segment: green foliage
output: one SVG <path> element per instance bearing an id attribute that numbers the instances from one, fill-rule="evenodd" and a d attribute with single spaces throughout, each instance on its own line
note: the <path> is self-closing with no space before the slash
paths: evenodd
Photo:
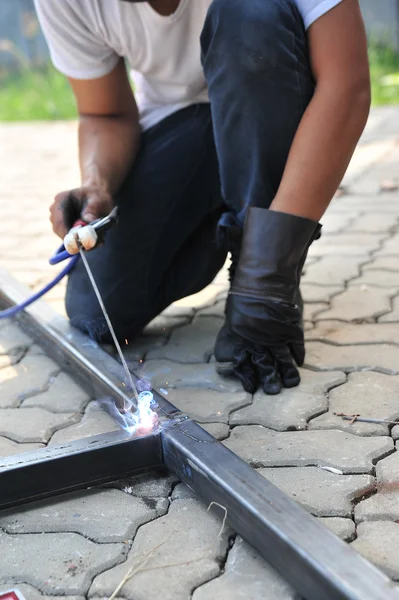
<path id="1" fill-rule="evenodd" d="M 372 90 L 372 102 L 374 106 L 388 104 L 399 104 L 399 54 L 394 51 L 388 46 L 377 45 L 372 43 L 369 47 L 369 54 Z"/>
<path id="2" fill-rule="evenodd" d="M 76 108 L 72 92 L 65 77 L 54 69 L 50 64 L 44 68 L 30 68 L 23 66 L 15 71 L 0 71 L 0 121 L 18 121 L 41 120 L 72 119 L 76 117 Z M 394 104 L 399 104 L 399 55 L 387 46 L 383 46 L 372 43 L 369 48 L 369 52 L 372 86 L 372 97 L 373 105 Z"/>
<path id="3" fill-rule="evenodd" d="M 42 120 L 69 119 L 76 117 L 76 110 L 73 95 L 66 78 L 50 66 L 39 69 L 32 69 L 24 68 L 11 72 L 0 72 L 0 121 L 19 121 Z"/>

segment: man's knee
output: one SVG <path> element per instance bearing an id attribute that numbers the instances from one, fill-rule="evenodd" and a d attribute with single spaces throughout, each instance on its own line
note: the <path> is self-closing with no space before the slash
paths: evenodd
<path id="1" fill-rule="evenodd" d="M 300 37 L 304 37 L 304 29 L 297 9 L 290 0 L 213 0 L 209 9 L 201 38 L 202 54 L 205 73 L 210 68 L 218 63 L 228 61 L 231 68 L 248 72 L 263 72 L 280 66 L 288 49 L 292 52 L 293 37 L 291 32 L 296 31 Z"/>

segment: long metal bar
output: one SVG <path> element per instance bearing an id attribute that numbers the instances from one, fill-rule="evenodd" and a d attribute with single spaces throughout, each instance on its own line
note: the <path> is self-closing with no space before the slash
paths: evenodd
<path id="1" fill-rule="evenodd" d="M 0 509 L 74 490 L 104 483 L 163 466 L 163 461 L 160 434 L 134 438 L 121 430 L 71 442 L 58 446 L 48 447 L 34 451 L 0 458 Z"/>
<path id="2" fill-rule="evenodd" d="M 154 393 L 161 415 L 166 423 L 161 434 L 164 464 L 174 472 L 208 503 L 214 500 L 225 507 L 231 525 L 242 537 L 259 550 L 263 557 L 307 600 L 398 600 L 399 595 L 392 581 L 333 534 L 293 501 L 158 394 Z M 115 360 L 99 348 L 93 348 L 86 337 L 70 327 L 67 322 L 41 303 L 37 303 L 20 316 L 20 320 L 33 337 L 38 340 L 61 365 L 97 393 L 122 398 L 124 394 L 119 382 L 123 380 L 122 369 Z M 21 300 L 27 291 L 0 269 L 0 304 L 9 306 Z"/>

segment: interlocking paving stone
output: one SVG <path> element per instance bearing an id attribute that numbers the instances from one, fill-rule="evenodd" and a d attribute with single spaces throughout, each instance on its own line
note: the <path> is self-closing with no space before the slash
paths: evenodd
<path id="1" fill-rule="evenodd" d="M 19 409 L 11 408 L 9 409 L 0 409 L 0 435 L 21 443 L 40 442 L 48 442 L 53 433 L 57 430 L 72 424 L 76 421 L 76 417 L 74 413 L 64 413 L 56 414 L 41 408 L 33 408 Z"/>
<path id="2" fill-rule="evenodd" d="M 192 324 L 177 329 L 173 331 L 167 344 L 163 347 L 154 349 L 148 352 L 147 359 L 166 358 L 179 362 L 186 363 L 195 363 L 206 362 L 212 353 L 217 333 L 223 323 L 222 319 L 215 317 L 202 317 L 194 320 Z"/>
<path id="3" fill-rule="evenodd" d="M 399 233 L 397 233 L 385 242 L 382 249 L 376 252 L 375 256 L 378 257 L 393 255 L 398 255 L 399 253 Z"/>
<path id="4" fill-rule="evenodd" d="M 215 304 L 199 310 L 197 316 L 201 317 L 212 316 L 222 318 L 224 318 L 225 314 L 225 309 L 226 303 L 225 299 L 217 301 Z"/>
<path id="5" fill-rule="evenodd" d="M 145 362 L 138 372 L 138 376 L 149 382 L 156 389 L 162 389 L 168 391 L 167 398 L 170 389 L 187 388 L 204 388 L 222 392 L 232 393 L 242 391 L 242 387 L 240 383 L 237 379 L 223 377 L 217 374 L 215 368 L 214 364 L 190 364 L 174 363 L 168 360 L 151 360 Z"/>
<path id="6" fill-rule="evenodd" d="M 399 374 L 399 348 L 385 344 L 369 344 L 359 345 L 337 346 L 321 342 L 308 342 L 306 346 L 306 353 L 305 364 L 312 367 L 323 370 L 343 370 L 348 372 L 358 370 L 373 370 L 393 374 Z"/>
<path id="7" fill-rule="evenodd" d="M 286 467 L 284 468 L 267 468 L 258 470 L 262 475 L 286 494 L 291 497 L 304 508 L 316 516 L 323 517 L 350 517 L 352 512 L 352 501 L 374 487 L 374 478 L 368 475 L 341 475 L 329 472 L 317 467 Z"/>
<path id="8" fill-rule="evenodd" d="M 31 407 L 35 406 L 44 408 L 52 412 L 74 412 L 82 410 L 89 400 L 89 395 L 79 386 L 75 383 L 71 377 L 64 373 L 60 373 L 50 380 L 48 390 L 39 394 L 26 399 L 21 402 L 21 407 Z"/>
<path id="9" fill-rule="evenodd" d="M 230 419 L 230 425 L 244 425 L 259 424 L 272 429 L 283 431 L 290 428 L 301 429 L 306 429 L 308 420 L 314 416 L 328 409 L 328 399 L 325 393 L 333 387 L 345 383 L 346 377 L 344 373 L 334 372 L 315 372 L 301 369 L 301 385 L 297 388 L 285 389 L 277 396 L 273 397 L 265 395 L 262 391 L 258 391 L 255 395 L 251 405 L 233 413 Z"/>
<path id="10" fill-rule="evenodd" d="M 201 425 L 201 426 L 216 439 L 220 441 L 227 438 L 229 434 L 229 425 L 222 423 L 205 423 Z"/>
<path id="11" fill-rule="evenodd" d="M 59 600 L 59 597 L 46 595 L 42 595 L 37 589 L 30 585 L 24 584 L 18 584 L 17 586 L 12 582 L 6 582 L 1 586 L 5 589 L 12 589 L 16 587 L 24 596 L 26 600 Z M 63 600 L 85 600 L 84 596 L 63 596 Z"/>
<path id="12" fill-rule="evenodd" d="M 304 303 L 304 311 L 303 315 L 305 322 L 315 320 L 319 318 L 318 315 L 319 313 L 323 314 L 330 306 L 326 303 Z"/>
<path id="13" fill-rule="evenodd" d="M 339 286 L 332 286 L 309 284 L 305 282 L 301 284 L 301 290 L 304 302 L 309 303 L 324 303 L 330 301 L 331 297 L 343 291 L 343 288 Z"/>
<path id="14" fill-rule="evenodd" d="M 179 307 L 186 308 L 192 308 L 196 309 L 210 304 L 214 302 L 217 295 L 220 291 L 220 285 L 213 285 L 212 283 L 199 292 L 191 296 L 181 299 L 174 304 Z"/>
<path id="15" fill-rule="evenodd" d="M 17 325 L 7 320 L 1 328 L 0 326 L 0 354 L 7 354 L 16 349 L 23 347 L 28 347 L 33 344 L 32 339 L 25 334 Z"/>
<path id="16" fill-rule="evenodd" d="M 336 517 L 328 518 L 318 518 L 318 520 L 332 531 L 336 535 L 345 541 L 352 541 L 355 537 L 356 532 L 355 529 L 355 524 L 352 519 Z"/>
<path id="17" fill-rule="evenodd" d="M 397 452 L 378 462 L 376 466 L 377 488 L 377 493 L 359 503 L 355 508 L 355 520 L 358 522 L 363 521 L 390 520 L 398 522 L 399 518 L 399 455 Z"/>
<path id="18" fill-rule="evenodd" d="M 230 551 L 223 574 L 219 577 L 203 585 L 195 590 L 192 599 L 197 600 L 245 600 L 297 600 L 297 594 L 259 554 L 241 538 L 237 537 L 233 547 Z"/>
<path id="19" fill-rule="evenodd" d="M 363 288 L 370 286 L 375 287 L 389 288 L 396 291 L 399 287 L 399 272 L 395 272 L 386 270 L 372 270 L 367 270 L 358 278 L 357 278 L 350 283 L 350 287 L 356 287 L 360 286 Z M 398 261 L 399 263 L 399 256 Z"/>
<path id="20" fill-rule="evenodd" d="M 187 388 L 181 389 L 170 390 L 167 399 L 190 417 L 200 423 L 211 423 L 216 422 L 227 423 L 231 412 L 241 408 L 251 403 L 251 395 L 243 391 L 229 394 L 208 389 Z"/>
<path id="21" fill-rule="evenodd" d="M 392 311 L 387 314 L 380 317 L 378 321 L 381 322 L 399 322 L 399 296 L 398 296 L 393 299 L 392 304 Z"/>
<path id="22" fill-rule="evenodd" d="M 393 376 L 372 372 L 354 373 L 349 375 L 348 382 L 344 385 L 332 390 L 330 394 L 329 411 L 313 419 L 309 425 L 309 429 L 341 429 L 359 435 L 389 435 L 389 424 L 366 423 L 357 421 L 352 424 L 333 413 L 343 413 L 347 415 L 353 415 L 358 414 L 362 417 L 389 420 L 399 420 L 399 376 Z"/>
<path id="23" fill-rule="evenodd" d="M 393 450 L 393 440 L 388 437 L 381 437 L 369 438 L 356 436 L 342 431 L 309 431 L 275 432 L 257 425 L 252 426 L 239 426 L 233 429 L 228 440 L 223 443 L 231 450 L 255 467 L 274 467 L 307 466 L 330 467 L 340 470 L 345 474 L 370 473 L 373 468 L 373 463 Z"/>
<path id="24" fill-rule="evenodd" d="M 318 319 L 338 319 L 346 321 L 366 319 L 371 319 L 379 316 L 390 310 L 390 294 L 388 290 L 375 287 L 358 287 L 354 286 L 333 297 L 331 301 L 331 308 L 318 316 Z"/>
<path id="25" fill-rule="evenodd" d="M 318 261 L 310 265 L 306 264 L 304 277 L 302 277 L 302 283 L 321 285 L 332 285 L 341 286 L 347 281 L 359 275 L 360 271 L 360 266 L 365 260 L 359 257 L 345 256 L 344 261 L 341 256 L 325 256 Z"/>
<path id="26" fill-rule="evenodd" d="M 339 232 L 345 231 L 346 232 L 351 225 L 353 228 L 353 222 L 359 218 L 360 212 L 355 210 L 356 211 L 351 212 L 334 214 L 334 213 L 327 210 L 321 221 L 323 226 L 322 231 L 323 236 L 330 234 L 341 233 Z"/>
<path id="27" fill-rule="evenodd" d="M 122 542 L 133 538 L 139 526 L 165 513 L 167 509 L 161 499 L 151 507 L 142 499 L 115 489 L 93 489 L 65 495 L 42 502 L 36 502 L 25 507 L 23 512 L 12 509 L 0 512 L 0 527 L 8 533 L 16 534 L 45 533 L 60 533 L 65 532 L 78 533 L 95 542 L 105 543 Z"/>
<path id="28" fill-rule="evenodd" d="M 174 474 L 167 474 L 158 472 L 156 473 L 146 473 L 134 476 L 127 479 L 111 483 L 112 487 L 118 486 L 121 489 L 137 497 L 146 499 L 151 498 L 167 498 L 171 493 L 173 485 L 178 481 Z"/>
<path id="29" fill-rule="evenodd" d="M 385 256 L 381 257 L 376 257 L 373 261 L 362 267 L 362 271 L 371 270 L 380 270 L 395 271 L 393 272 L 399 271 L 399 262 L 397 256 Z"/>
<path id="30" fill-rule="evenodd" d="M 96 544 L 79 535 L 73 533 L 10 535 L 0 531 L 0 546 L 3 550 L 0 554 L 0 583 L 7 581 L 12 581 L 16 584 L 21 582 L 31 584 L 46 595 L 82 595 L 86 594 L 93 578 L 97 574 L 124 560 L 127 547 L 125 544 Z"/>
<path id="31" fill-rule="evenodd" d="M 3 354 L 5 355 L 0 354 L 0 370 L 16 364 L 22 359 L 25 353 L 25 349 L 19 348 L 21 349 L 16 349 L 11 352 L 13 353 L 7 354 Z"/>
<path id="32" fill-rule="evenodd" d="M 340 344 L 348 344 L 346 345 L 373 343 L 394 343 L 399 344 L 399 324 L 364 323 L 360 324 L 347 323 L 340 321 L 318 321 L 315 326 L 307 335 L 307 339 L 315 339 L 326 340 Z"/>
<path id="33" fill-rule="evenodd" d="M 43 444 L 37 443 L 24 444 L 18 443 L 3 437 L 0 437 L 0 457 L 6 457 L 12 455 L 19 454 L 25 452 L 34 450 L 43 447 Z"/>
<path id="34" fill-rule="evenodd" d="M 322 236 L 319 240 L 310 246 L 309 251 L 309 256 L 320 256 L 320 257 L 341 255 L 362 257 L 366 256 L 371 252 L 378 250 L 382 241 L 383 241 L 387 234 L 383 233 L 368 234 L 366 233 L 344 233 L 340 234 Z"/>
<path id="35" fill-rule="evenodd" d="M 47 357 L 43 356 L 27 354 L 20 363 L 11 367 L 0 370 L 0 408 L 17 407 L 20 403 L 22 399 L 45 390 L 51 377 L 60 370 L 58 365 Z"/>
<path id="36" fill-rule="evenodd" d="M 161 597 L 165 600 L 187 600 L 191 591 L 219 574 L 220 570 L 218 563 L 227 552 L 228 540 L 227 529 L 220 535 L 221 522 L 211 512 L 207 512 L 197 500 L 175 500 L 171 505 L 168 514 L 141 527 L 135 538 L 127 562 L 105 572 L 95 578 L 90 590 L 90 596 L 110 596 L 132 565 L 139 565 L 151 550 L 162 544 L 152 555 L 141 572 L 137 572 L 125 585 L 121 591 L 122 597 L 132 597 L 136 600 L 152 600 Z M 182 566 L 163 568 L 164 566 L 177 563 Z"/>
<path id="37" fill-rule="evenodd" d="M 52 437 L 49 443 L 51 445 L 56 445 L 67 442 L 117 430 L 118 426 L 107 413 L 94 403 L 90 403 L 87 408 L 80 422 L 56 432 Z"/>
<path id="38" fill-rule="evenodd" d="M 377 521 L 375 522 L 366 522 L 358 524 L 357 529 L 357 539 L 353 541 L 351 545 L 367 559 L 375 564 L 389 576 L 395 580 L 399 580 L 399 554 L 397 550 L 399 543 L 399 524 L 386 521 Z"/>
<path id="39" fill-rule="evenodd" d="M 387 232 L 397 224 L 397 220 L 393 215 L 382 211 L 378 212 L 367 211 L 367 212 L 352 220 L 352 222 L 345 230 L 346 233 L 366 232 L 370 233 Z"/>

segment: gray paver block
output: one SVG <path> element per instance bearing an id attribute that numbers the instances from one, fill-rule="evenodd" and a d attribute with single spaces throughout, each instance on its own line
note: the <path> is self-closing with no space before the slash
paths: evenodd
<path id="1" fill-rule="evenodd" d="M 377 521 L 375 522 L 368 522 L 360 523 L 357 527 L 357 539 L 353 541 L 351 545 L 367 559 L 375 564 L 389 576 L 395 580 L 399 580 L 399 554 L 396 550 L 399 544 L 399 524 L 385 521 Z"/>
<path id="2" fill-rule="evenodd" d="M 343 291 L 343 286 L 337 286 L 317 285 L 305 282 L 301 284 L 301 290 L 304 302 L 309 303 L 326 303 L 330 301 L 331 297 Z"/>
<path id="3" fill-rule="evenodd" d="M 357 287 L 360 286 L 364 288 L 371 286 L 372 287 L 392 288 L 399 289 L 399 272 L 395 272 L 384 270 L 376 270 L 367 270 L 358 278 L 352 281 L 350 285 L 353 287 Z M 399 256 L 398 261 L 399 263 Z"/>
<path id="4" fill-rule="evenodd" d="M 40 442 L 47 443 L 53 433 L 59 429 L 67 427 L 77 421 L 75 413 L 64 413 L 56 414 L 40 408 L 33 408 L 19 409 L 11 408 L 9 409 L 0 409 L 0 435 L 21 443 Z"/>
<path id="5" fill-rule="evenodd" d="M 36 406 L 44 408 L 52 412 L 77 412 L 82 410 L 89 400 L 89 395 L 79 386 L 75 383 L 71 377 L 64 373 L 60 373 L 50 380 L 48 390 L 39 394 L 23 400 L 21 404 L 23 408 Z"/>
<path id="6" fill-rule="evenodd" d="M 221 576 L 197 588 L 192 596 L 193 600 L 237 600 L 297 600 L 297 594 L 259 554 L 241 538 L 238 537 L 229 553 L 224 572 Z"/>
<path id="7" fill-rule="evenodd" d="M 6 582 L 1 586 L 5 589 L 17 588 L 24 596 L 26 600 L 59 600 L 59 597 L 46 595 L 42 595 L 37 589 L 30 585 L 26 584 L 20 584 L 16 585 L 12 582 Z M 85 600 L 84 596 L 63 596 L 63 600 Z"/>
<path id="8" fill-rule="evenodd" d="M 209 316 L 218 317 L 224 320 L 226 303 L 225 299 L 217 301 L 215 304 L 199 310 L 197 316 L 201 317 L 205 317 Z"/>
<path id="9" fill-rule="evenodd" d="M 385 344 L 369 344 L 359 345 L 337 346 L 332 345 L 321 342 L 308 342 L 306 346 L 306 352 L 305 365 L 322 370 L 342 370 L 347 372 L 365 370 L 374 370 L 389 374 L 399 374 L 399 348 Z"/>
<path id="10" fill-rule="evenodd" d="M 369 253 L 378 250 L 380 243 L 386 235 L 386 233 L 344 233 L 340 234 L 322 236 L 321 239 L 311 245 L 309 251 L 309 255 L 322 257 L 327 256 L 352 256 L 363 257 Z"/>
<path id="11" fill-rule="evenodd" d="M 324 518 L 318 518 L 318 520 L 331 530 L 334 534 L 340 538 L 345 541 L 352 541 L 355 537 L 355 524 L 351 519 L 347 518 L 333 517 L 331 518 L 328 517 Z"/>
<path id="12" fill-rule="evenodd" d="M 257 424 L 277 430 L 282 431 L 292 428 L 301 429 L 306 429 L 308 420 L 314 416 L 328 409 L 328 400 L 326 393 L 333 387 L 345 383 L 346 377 L 344 373 L 336 372 L 317 372 L 301 369 L 301 385 L 297 388 L 285 389 L 276 397 L 267 396 L 262 391 L 258 391 L 254 396 L 252 404 L 233 413 L 230 419 L 230 425 L 246 425 Z"/>
<path id="13" fill-rule="evenodd" d="M 188 364 L 174 363 L 168 360 L 151 360 L 145 362 L 141 369 L 137 372 L 138 376 L 149 382 L 156 389 L 161 390 L 165 390 L 169 393 L 169 389 L 182 388 L 200 388 L 211 389 L 216 391 L 232 393 L 242 391 L 242 386 L 238 379 L 222 377 L 216 373 L 214 364 Z"/>
<path id="14" fill-rule="evenodd" d="M 384 270 L 396 272 L 399 271 L 399 262 L 397 256 L 384 256 L 382 257 L 376 257 L 373 261 L 362 267 L 362 271 L 365 272 L 369 270 L 377 270 L 375 271 Z"/>
<path id="15" fill-rule="evenodd" d="M 399 324 L 385 324 L 377 323 L 359 324 L 347 323 L 340 321 L 318 321 L 313 329 L 308 333 L 307 338 L 314 340 L 326 340 L 340 344 L 349 345 L 371 343 L 397 343 L 399 339 Z"/>
<path id="16" fill-rule="evenodd" d="M 124 558 L 127 547 L 125 544 L 95 544 L 79 535 L 71 533 L 18 535 L 9 535 L 0 531 L 0 546 L 3 550 L 0 554 L 0 584 L 6 581 L 21 582 L 30 584 L 45 594 L 52 595 L 84 595 L 87 591 L 94 576 L 108 568 L 121 562 Z"/>
<path id="17" fill-rule="evenodd" d="M 325 214 L 322 219 L 322 223 L 323 227 L 322 231 L 322 235 L 335 234 L 344 231 L 346 232 L 349 227 L 353 224 L 354 220 L 359 218 L 359 211 L 355 211 L 351 212 L 334 214 L 328 210 Z"/>
<path id="18" fill-rule="evenodd" d="M 365 261 L 357 257 L 346 256 L 343 261 L 342 256 L 325 256 L 315 263 L 306 266 L 304 275 L 301 282 L 309 284 L 342 286 L 347 281 L 359 275 L 360 269 L 360 264 Z"/>
<path id="19" fill-rule="evenodd" d="M 196 493 L 185 484 L 183 483 L 179 483 L 174 489 L 171 496 L 172 500 L 172 501 L 179 500 L 193 500 L 197 499 Z"/>
<path id="20" fill-rule="evenodd" d="M 354 219 L 350 225 L 345 230 L 346 233 L 356 233 L 360 232 L 371 233 L 380 233 L 378 232 L 386 233 L 395 226 L 396 222 L 392 215 L 382 212 L 376 212 L 367 211 L 366 213 Z"/>
<path id="21" fill-rule="evenodd" d="M 399 322 L 399 295 L 392 300 L 392 308 L 391 312 L 388 313 L 379 318 L 379 323 L 386 322 Z"/>
<path id="22" fill-rule="evenodd" d="M 9 368 L 0 370 L 0 408 L 17 407 L 23 399 L 43 391 L 47 388 L 50 378 L 59 371 L 58 365 L 45 356 L 33 355 L 28 355 L 19 363 Z"/>
<path id="23" fill-rule="evenodd" d="M 56 432 L 52 437 L 48 445 L 56 445 L 67 442 L 117 430 L 118 426 L 109 415 L 102 410 L 95 402 L 91 402 L 88 406 L 82 419 L 79 423 L 75 424 Z"/>
<path id="24" fill-rule="evenodd" d="M 105 543 L 116 542 L 122 542 L 133 538 L 139 526 L 165 513 L 167 508 L 161 507 L 159 501 L 151 509 L 144 500 L 115 489 L 91 490 L 70 494 L 47 501 L 45 505 L 41 502 L 37 502 L 24 508 L 23 512 L 16 513 L 14 509 L 3 511 L 0 516 L 0 527 L 8 533 L 16 534 L 45 533 L 60 533 L 65 532 L 78 533 L 95 542 Z"/>
<path id="25" fill-rule="evenodd" d="M 368 475 L 340 475 L 315 467 L 288 467 L 283 468 L 268 468 L 258 470 L 262 475 L 286 494 L 291 497 L 304 508 L 316 516 L 323 517 L 350 517 L 352 512 L 352 501 L 367 492 L 374 487 L 374 478 Z"/>
<path id="26" fill-rule="evenodd" d="M 243 391 L 229 394 L 207 389 L 188 388 L 182 389 L 169 390 L 168 400 L 191 418 L 200 423 L 213 423 L 218 422 L 227 423 L 231 412 L 241 408 L 251 403 L 251 395 Z"/>
<path id="27" fill-rule="evenodd" d="M 364 521 L 389 520 L 398 522 L 399 518 L 399 455 L 397 452 L 378 462 L 376 467 L 377 485 L 377 493 L 359 503 L 355 508 L 355 518 L 357 522 Z"/>
<path id="28" fill-rule="evenodd" d="M 113 488 L 116 484 L 127 493 L 129 493 L 137 497 L 146 499 L 151 498 L 167 498 L 171 492 L 173 484 L 177 482 L 176 476 L 172 474 L 150 473 L 145 473 L 128 478 L 112 484 Z"/>
<path id="29" fill-rule="evenodd" d="M 199 292 L 188 297 L 183 298 L 174 303 L 174 307 L 175 306 L 182 308 L 198 309 L 207 305 L 214 303 L 218 293 L 220 293 L 221 285 L 216 285 L 212 283 Z"/>
<path id="30" fill-rule="evenodd" d="M 11 366 L 16 364 L 20 362 L 20 361 L 23 357 L 25 353 L 25 352 L 21 347 L 20 349 L 16 349 L 9 354 L 3 354 L 5 355 L 0 354 L 0 370 Z"/>
<path id="31" fill-rule="evenodd" d="M 393 451 L 393 441 L 387 437 L 366 438 L 353 435 L 340 431 L 310 431 L 276 432 L 255 425 L 253 426 L 239 426 L 233 429 L 229 438 L 223 443 L 231 450 L 255 467 L 274 467 L 305 466 L 331 467 L 339 470 L 343 473 L 370 473 L 373 468 L 373 462 Z"/>
<path id="32" fill-rule="evenodd" d="M 206 362 L 212 353 L 217 333 L 223 324 L 223 320 L 216 317 L 202 317 L 194 320 L 192 324 L 177 329 L 173 331 L 169 340 L 165 346 L 149 351 L 147 357 L 148 359 L 161 358 L 165 358 L 179 362 L 186 363 L 197 363 Z"/>
<path id="33" fill-rule="evenodd" d="M 343 413 L 347 415 L 353 415 L 358 414 L 362 417 L 389 420 L 397 420 L 399 416 L 399 377 L 372 372 L 354 373 L 349 375 L 348 381 L 345 385 L 332 390 L 330 394 L 329 412 L 313 419 L 309 425 L 309 429 L 341 429 L 359 435 L 389 435 L 388 424 L 365 423 L 358 421 L 353 423 L 333 414 L 336 413 Z"/>
<path id="34" fill-rule="evenodd" d="M 126 563 L 109 570 L 95 578 L 90 590 L 90 596 L 109 596 L 120 582 L 131 566 L 140 564 L 153 549 L 162 544 L 151 556 L 141 572 L 137 573 L 126 583 L 121 592 L 122 597 L 133 597 L 137 600 L 154 600 L 162 596 L 163 600 L 187 600 L 192 590 L 219 574 L 220 570 L 218 562 L 226 553 L 228 545 L 228 529 L 218 536 L 222 524 L 214 515 L 195 500 L 177 500 L 172 503 L 168 514 L 141 527 L 136 536 Z M 162 568 L 170 564 L 179 566 Z"/>
<path id="35" fill-rule="evenodd" d="M 337 319 L 345 321 L 372 319 L 382 315 L 391 309 L 390 296 L 392 295 L 388 290 L 371 286 L 363 287 L 353 286 L 331 299 L 331 308 L 318 316 L 318 319 Z"/>
<path id="36" fill-rule="evenodd" d="M 220 441 L 227 438 L 229 434 L 229 425 L 222 423 L 205 423 L 201 425 L 201 426 L 216 439 Z"/>
<path id="37" fill-rule="evenodd" d="M 378 257 L 393 255 L 399 255 L 399 233 L 397 233 L 385 242 L 382 249 L 376 252 L 375 256 Z"/>
<path id="38" fill-rule="evenodd" d="M 0 457 L 6 457 L 12 455 L 19 454 L 25 452 L 34 450 L 43 447 L 43 444 L 38 443 L 34 444 L 21 444 L 0 436 Z"/>
<path id="39" fill-rule="evenodd" d="M 33 344 L 32 339 L 25 334 L 17 325 L 11 322 L 7 321 L 0 329 L 0 354 L 7 354 L 12 352 L 12 351 L 22 347 L 26 348 Z"/>
<path id="40" fill-rule="evenodd" d="M 304 303 L 304 311 L 303 315 L 305 321 L 312 321 L 318 318 L 318 313 L 324 313 L 330 306 L 326 303 Z"/>

